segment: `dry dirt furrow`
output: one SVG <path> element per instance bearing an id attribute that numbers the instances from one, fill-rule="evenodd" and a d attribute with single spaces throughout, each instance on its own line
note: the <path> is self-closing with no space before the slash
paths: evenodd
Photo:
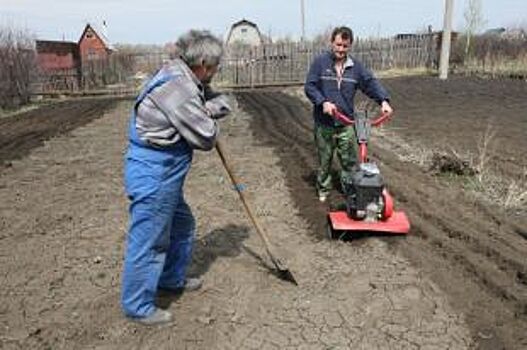
<path id="1" fill-rule="evenodd" d="M 434 135 L 425 140 L 435 148 L 447 150 L 453 148 L 463 155 L 478 155 L 478 143 L 482 141 L 487 131 L 493 135 L 487 148 L 491 169 L 519 182 L 526 180 L 527 159 L 524 155 L 527 145 L 525 134 L 527 127 L 527 98 L 527 84 L 520 80 L 467 78 L 454 75 L 444 82 L 433 77 L 412 77 L 396 79 L 387 79 L 385 82 L 392 96 L 392 100 L 398 115 L 391 125 L 408 140 L 422 140 L 424 135 Z"/>
<path id="2" fill-rule="evenodd" d="M 381 161 L 381 168 L 395 197 L 410 216 L 413 226 L 409 238 L 392 246 L 403 252 L 444 288 L 453 304 L 465 313 L 471 324 L 474 338 L 483 347 L 504 346 L 508 348 L 521 348 L 527 341 L 523 332 L 526 324 L 527 287 L 525 283 L 527 242 L 517 233 L 516 223 L 496 209 L 480 210 L 485 206 L 459 193 L 459 189 L 436 178 L 411 164 L 400 163 L 391 152 L 378 147 L 373 154 Z M 322 235 L 324 223 L 324 210 L 315 200 L 311 184 L 306 183 L 307 175 L 314 169 L 305 167 L 314 162 L 306 161 L 307 154 L 302 154 L 301 161 L 295 161 L 296 153 L 285 140 L 304 140 L 305 148 L 312 135 L 304 130 L 304 138 L 300 134 L 304 128 L 295 127 L 294 119 L 309 117 L 305 108 L 301 107 L 299 102 L 286 95 L 264 93 L 262 97 L 256 91 L 253 96 L 241 95 L 242 107 L 250 111 L 259 111 L 253 115 L 252 127 L 259 139 L 280 150 L 281 164 L 288 174 L 287 181 L 299 210 L 315 230 L 314 235 Z M 288 118 L 286 114 L 287 109 L 279 105 L 297 105 L 297 116 Z M 264 101 L 273 103 L 272 107 L 260 108 Z M 495 213 L 492 221 L 485 214 L 486 210 Z M 422 136 L 428 136 L 422 130 Z M 480 338 L 480 334 L 489 336 Z M 401 114 L 409 112 L 404 109 Z"/>
<path id="3" fill-rule="evenodd" d="M 49 105 L 24 113 L 10 117 L 0 119 L 0 172 L 5 163 L 10 164 L 9 161 L 20 158 L 28 154 L 31 149 L 42 145 L 44 141 L 72 130 L 88 123 L 94 119 L 100 117 L 107 110 L 115 106 L 117 101 L 115 98 L 110 98 L 102 99 L 71 100 Z"/>
<path id="4" fill-rule="evenodd" d="M 399 244 L 398 248 L 410 256 L 426 271 L 450 293 L 452 303 L 462 309 L 466 309 L 467 317 L 474 327 L 476 333 L 482 330 L 494 329 L 502 337 L 509 340 L 508 346 L 512 347 L 517 341 L 520 345 L 527 341 L 523 334 L 526 318 L 526 284 L 519 277 L 523 276 L 526 270 L 525 253 L 527 249 L 525 240 L 515 233 L 504 219 L 500 225 L 493 224 L 479 211 L 474 209 L 473 203 L 459 195 L 456 190 L 439 185 L 424 176 L 409 175 L 398 169 L 391 169 L 391 162 L 384 160 L 382 168 L 392 188 L 397 199 L 397 192 L 405 192 L 405 201 L 404 208 L 408 211 L 413 224 L 412 235 L 407 242 Z M 420 170 L 413 169 L 414 173 Z"/>

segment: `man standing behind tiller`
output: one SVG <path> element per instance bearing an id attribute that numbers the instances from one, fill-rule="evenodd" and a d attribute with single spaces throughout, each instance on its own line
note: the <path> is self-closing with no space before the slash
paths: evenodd
<path id="1" fill-rule="evenodd" d="M 351 29 L 343 26 L 335 28 L 331 35 L 331 50 L 321 54 L 313 62 L 308 73 L 305 85 L 305 91 L 306 95 L 314 105 L 314 118 L 315 124 L 314 133 L 319 162 L 316 185 L 320 202 L 325 202 L 332 186 L 330 173 L 333 155 L 336 148 L 342 170 L 341 175 L 341 180 L 349 178 L 352 168 L 356 162 L 356 139 L 353 126 L 345 126 L 331 116 L 336 109 L 353 119 L 354 111 L 354 97 L 358 89 L 380 104 L 382 113 L 392 113 L 392 109 L 389 103 L 389 95 L 370 71 L 348 53 L 353 42 L 353 34 Z"/>
<path id="2" fill-rule="evenodd" d="M 165 64 L 143 89 L 136 101 L 131 116 L 129 130 L 129 143 L 125 161 L 125 181 L 126 191 L 131 201 L 129 226 L 122 281 L 121 305 L 126 316 L 140 323 L 149 325 L 169 322 L 173 319 L 171 313 L 157 308 L 154 303 L 158 288 L 180 292 L 184 290 L 194 290 L 202 287 L 200 278 L 186 278 L 186 270 L 191 258 L 195 227 L 194 218 L 183 196 L 184 181 L 192 162 L 193 149 L 210 150 L 214 147 L 218 132 L 217 120 L 231 111 L 224 95 L 206 96 L 206 86 L 217 71 L 223 51 L 222 42 L 207 31 L 192 30 L 180 38 L 175 46 L 180 57 Z"/>

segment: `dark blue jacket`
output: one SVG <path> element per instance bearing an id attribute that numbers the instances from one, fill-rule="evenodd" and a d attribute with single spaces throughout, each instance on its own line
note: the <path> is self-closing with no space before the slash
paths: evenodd
<path id="1" fill-rule="evenodd" d="M 358 89 L 380 104 L 385 100 L 389 100 L 389 96 L 387 92 L 369 70 L 356 60 L 349 56 L 344 64 L 344 71 L 340 87 L 338 85 L 333 52 L 328 51 L 316 57 L 311 66 L 306 79 L 305 87 L 305 93 L 314 106 L 314 117 L 316 125 L 335 126 L 341 126 L 342 124 L 323 112 L 322 104 L 326 101 L 334 103 L 341 112 L 350 117 L 353 117 L 354 111 L 354 98 Z"/>

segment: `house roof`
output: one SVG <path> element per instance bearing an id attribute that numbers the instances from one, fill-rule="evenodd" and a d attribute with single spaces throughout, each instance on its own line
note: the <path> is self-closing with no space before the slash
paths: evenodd
<path id="1" fill-rule="evenodd" d="M 61 51 L 64 52 L 75 52 L 78 48 L 77 43 L 73 42 L 63 41 L 39 40 L 36 40 L 36 49 L 38 53 L 53 52 Z"/>
<path id="2" fill-rule="evenodd" d="M 395 35 L 396 40 L 397 39 L 407 39 L 423 37 L 427 37 L 431 36 L 433 37 L 440 36 L 442 35 L 442 31 L 430 31 L 432 32 L 416 33 L 399 33 Z M 454 31 L 451 31 L 451 35 L 454 37 L 458 35 L 458 32 Z"/>
<path id="3" fill-rule="evenodd" d="M 482 34 L 487 35 L 500 35 L 507 31 L 506 30 L 504 27 L 500 27 L 498 28 L 492 28 L 487 30 Z"/>
<path id="4" fill-rule="evenodd" d="M 238 27 L 236 26 L 243 25 L 248 25 L 257 29 L 258 29 L 257 25 L 254 23 L 245 19 L 243 19 L 239 21 L 232 24 L 231 28 Z"/>
<path id="5" fill-rule="evenodd" d="M 80 43 L 80 42 L 90 27 L 97 36 L 103 43 L 107 49 L 114 51 L 116 50 L 113 44 L 109 41 L 105 32 L 102 27 L 101 27 L 95 24 L 89 23 L 87 23 L 80 37 L 78 42 Z"/>

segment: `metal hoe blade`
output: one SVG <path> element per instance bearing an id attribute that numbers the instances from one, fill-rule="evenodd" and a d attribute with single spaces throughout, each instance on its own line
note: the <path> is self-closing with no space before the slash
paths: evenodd
<path id="1" fill-rule="evenodd" d="M 272 257 L 271 259 L 273 262 L 277 270 L 278 277 L 282 279 L 283 280 L 290 282 L 298 286 L 298 283 L 294 277 L 292 273 L 281 261 L 276 258 Z"/>

